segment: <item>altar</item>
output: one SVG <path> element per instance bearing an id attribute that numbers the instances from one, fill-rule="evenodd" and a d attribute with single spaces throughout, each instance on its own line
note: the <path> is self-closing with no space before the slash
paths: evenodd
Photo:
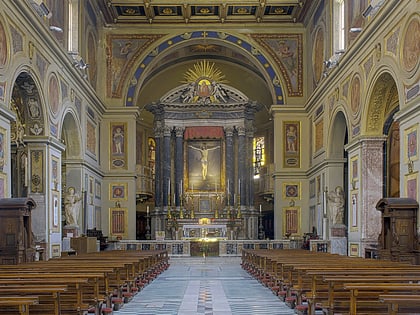
<path id="1" fill-rule="evenodd" d="M 183 234 L 182 239 L 185 240 L 205 240 L 209 239 L 220 240 L 227 240 L 227 229 L 226 224 L 187 224 L 182 227 Z"/>

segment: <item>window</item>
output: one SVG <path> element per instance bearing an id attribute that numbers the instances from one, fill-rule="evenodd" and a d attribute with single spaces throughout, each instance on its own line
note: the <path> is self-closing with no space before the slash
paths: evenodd
<path id="1" fill-rule="evenodd" d="M 69 15 L 68 19 L 69 23 L 68 25 L 69 29 L 68 36 L 68 51 L 73 52 L 79 52 L 79 41 L 78 43 L 79 37 L 78 35 L 79 31 L 79 5 L 78 0 L 69 0 L 69 9 L 68 13 Z"/>
<path id="2" fill-rule="evenodd" d="M 264 164 L 265 160 L 264 141 L 264 137 L 258 137 L 253 139 L 253 154 L 254 174 L 254 178 L 260 178 L 261 168 Z"/>
<path id="3" fill-rule="evenodd" d="M 333 12 L 333 28 L 334 40 L 333 38 L 334 44 L 334 53 L 338 51 L 341 51 L 345 49 L 345 5 L 344 0 L 336 0 L 334 1 Z"/>

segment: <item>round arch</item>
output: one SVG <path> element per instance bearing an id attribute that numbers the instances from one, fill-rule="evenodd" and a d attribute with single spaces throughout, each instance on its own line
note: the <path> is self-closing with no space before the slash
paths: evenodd
<path id="1" fill-rule="evenodd" d="M 281 76 L 277 75 L 276 68 L 271 64 L 270 60 L 259 51 L 256 51 L 255 46 L 248 42 L 246 38 L 240 38 L 235 35 L 213 31 L 206 32 L 206 39 L 220 42 L 224 46 L 228 46 L 234 50 L 240 50 L 245 53 L 254 61 L 254 65 L 260 70 L 263 75 L 272 94 L 273 104 L 281 105 L 284 104 L 284 95 L 282 87 Z M 127 90 L 125 101 L 125 106 L 134 106 L 139 83 L 143 82 L 148 74 L 148 69 L 160 59 L 160 57 L 173 47 L 181 45 L 189 45 L 195 41 L 203 39 L 203 31 L 195 31 L 188 34 L 188 37 L 184 34 L 177 35 L 160 43 L 155 49 L 141 60 L 137 69 L 135 70 Z"/>
<path id="2" fill-rule="evenodd" d="M 61 135 L 60 139 L 66 144 L 66 148 L 63 154 L 63 159 L 74 159 L 81 158 L 83 152 L 82 147 L 82 142 L 81 127 L 78 121 L 76 113 L 72 109 L 68 109 L 67 111 L 63 113 L 63 118 L 61 126 L 62 126 L 60 134 Z"/>
<path id="3" fill-rule="evenodd" d="M 344 158 L 344 146 L 348 140 L 348 120 L 344 110 L 345 109 L 340 106 L 333 115 L 330 126 L 327 139 L 327 145 L 328 143 L 327 152 L 327 157 L 330 159 L 340 159 Z"/>

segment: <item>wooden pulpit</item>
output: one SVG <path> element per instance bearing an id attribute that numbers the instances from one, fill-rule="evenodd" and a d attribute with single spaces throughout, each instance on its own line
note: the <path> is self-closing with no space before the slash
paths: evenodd
<path id="1" fill-rule="evenodd" d="M 381 220 L 382 228 L 378 241 L 379 245 L 378 251 L 380 259 L 384 259 L 403 262 L 403 261 L 415 264 L 420 264 L 419 257 L 417 234 L 417 214 L 419 205 L 416 200 L 409 198 L 383 198 L 377 202 L 376 209 L 382 212 Z"/>
<path id="2" fill-rule="evenodd" d="M 35 255 L 35 248 L 32 235 L 31 222 L 31 210 L 37 206 L 33 199 L 29 198 L 4 198 L 0 200 L 0 264 L 17 264 L 34 261 Z"/>

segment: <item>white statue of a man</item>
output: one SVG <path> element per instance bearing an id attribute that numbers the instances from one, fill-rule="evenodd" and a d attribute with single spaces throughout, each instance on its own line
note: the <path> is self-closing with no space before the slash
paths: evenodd
<path id="1" fill-rule="evenodd" d="M 330 202 L 330 219 L 333 225 L 336 224 L 343 224 L 344 222 L 344 212 L 345 202 L 344 191 L 342 187 L 341 186 L 337 186 L 334 191 L 329 193 L 328 195 L 328 199 Z"/>
<path id="2" fill-rule="evenodd" d="M 71 226 L 78 226 L 78 219 L 80 212 L 81 206 L 81 202 L 82 198 L 75 192 L 75 188 L 73 187 L 69 187 L 66 195 L 64 201 L 65 211 L 66 225 Z"/>

